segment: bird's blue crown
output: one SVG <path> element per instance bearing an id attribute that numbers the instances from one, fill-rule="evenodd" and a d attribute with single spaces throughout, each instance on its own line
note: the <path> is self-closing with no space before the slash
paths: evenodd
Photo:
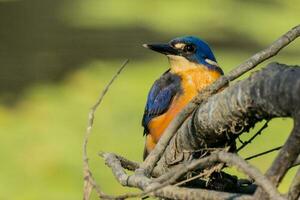
<path id="1" fill-rule="evenodd" d="M 196 37 L 192 36 L 185 36 L 183 37 L 179 37 L 172 40 L 169 43 L 165 44 L 145 44 L 144 47 L 148 48 L 153 50 L 164 54 L 168 56 L 181 56 L 187 59 L 188 61 L 204 65 L 213 70 L 215 70 L 223 74 L 223 73 L 222 69 L 218 66 L 216 59 L 212 51 L 207 43 L 200 39 Z"/>
<path id="2" fill-rule="evenodd" d="M 190 53 L 187 50 L 185 53 L 183 48 L 182 56 L 186 57 L 189 60 L 198 63 L 202 64 L 206 64 L 205 59 L 208 59 L 212 61 L 216 62 L 216 59 L 212 51 L 207 43 L 200 39 L 196 37 L 192 36 L 185 36 L 183 37 L 179 37 L 172 40 L 169 42 L 174 48 L 176 45 L 181 43 L 187 45 L 186 47 L 191 46 L 194 48 Z"/>

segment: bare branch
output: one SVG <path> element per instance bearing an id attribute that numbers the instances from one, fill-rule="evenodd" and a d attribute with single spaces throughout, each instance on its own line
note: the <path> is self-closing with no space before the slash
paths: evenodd
<path id="1" fill-rule="evenodd" d="M 239 200 L 255 200 L 249 195 L 234 193 L 221 192 L 203 189 L 197 189 L 185 188 L 174 186 L 168 186 L 163 189 L 155 192 L 155 196 L 164 198 L 173 199 L 197 200 L 201 199 L 202 200 L 226 200 L 230 199 Z"/>
<path id="2" fill-rule="evenodd" d="M 125 169 L 132 171 L 133 171 L 139 168 L 140 164 L 140 163 L 129 160 L 126 158 L 120 155 L 115 154 L 113 153 L 109 153 L 115 156 L 119 161 L 120 162 L 122 167 Z M 103 157 L 104 156 L 104 152 L 100 152 L 102 153 L 99 153 L 99 156 Z"/>
<path id="3" fill-rule="evenodd" d="M 271 166 L 266 173 L 266 176 L 277 186 L 280 182 L 290 167 L 295 163 L 297 159 L 300 154 L 300 147 L 299 149 L 300 143 L 300 110 L 295 109 L 295 113 L 293 113 L 294 118 L 294 126 L 292 131 L 290 135 L 279 153 Z M 260 190 L 255 191 L 255 197 L 260 198 L 264 197 L 264 193 Z M 294 105 L 299 107 L 299 100 L 297 105 L 297 103 Z M 294 181 L 293 183 L 293 188 L 296 183 Z M 298 92 L 296 94 L 300 95 L 300 92 Z M 300 90 L 300 86 L 297 88 Z"/>
<path id="4" fill-rule="evenodd" d="M 300 155 L 298 155 L 297 159 L 295 161 L 291 167 L 291 168 L 296 166 L 300 165 Z"/>
<path id="5" fill-rule="evenodd" d="M 217 152 L 208 157 L 193 161 L 190 164 L 182 165 L 175 170 L 165 175 L 164 178 L 160 178 L 153 181 L 143 175 L 136 175 L 128 176 L 122 167 L 120 162 L 114 154 L 104 153 L 102 155 L 104 158 L 107 165 L 111 168 L 113 173 L 120 184 L 124 186 L 137 187 L 145 191 L 141 193 L 127 194 L 118 197 L 118 198 L 123 197 L 127 198 L 132 197 L 143 196 L 150 193 L 160 196 L 169 194 L 165 192 L 170 190 L 169 184 L 173 183 L 179 177 L 189 171 L 200 167 L 202 169 L 211 165 L 218 162 L 223 162 L 229 165 L 236 166 L 243 172 L 255 180 L 256 183 L 260 186 L 269 194 L 271 199 L 283 199 L 277 191 L 271 182 L 266 178 L 255 168 L 251 166 L 245 161 L 241 158 L 234 154 L 223 152 Z M 178 188 L 177 191 L 173 191 L 172 195 L 191 195 L 190 193 L 191 191 L 180 189 L 181 192 L 178 193 Z M 201 195 L 213 196 L 214 192 L 210 193 L 210 192 Z M 192 190 L 193 192 L 198 194 L 198 190 Z M 193 195 L 187 198 L 188 199 L 193 199 Z M 220 199 L 218 195 L 213 198 Z M 164 183 L 160 184 L 157 182 L 162 182 Z M 228 193 L 223 193 L 228 195 Z"/>
<path id="6" fill-rule="evenodd" d="M 209 137 L 214 137 L 214 143 L 220 139 L 226 141 L 231 134 L 235 135 L 235 132 L 231 133 L 232 127 L 241 124 L 240 121 L 246 123 L 246 127 L 250 126 L 257 121 L 265 117 L 270 118 L 278 116 L 294 116 L 292 112 L 297 112 L 298 104 L 300 89 L 300 85 L 298 80 L 300 69 L 296 67 L 288 67 L 277 64 L 272 64 L 267 69 L 255 74 L 249 79 L 242 81 L 231 87 L 210 98 L 209 101 L 201 106 L 194 115 L 195 123 L 200 123 L 202 127 L 190 128 L 194 119 L 192 118 L 187 119 L 167 148 L 165 154 L 170 153 L 169 148 L 177 149 L 176 155 L 180 155 L 180 151 L 184 154 L 191 153 L 182 149 L 182 145 L 186 145 L 186 139 L 181 142 L 180 137 L 187 137 L 189 142 L 193 140 L 191 134 L 186 136 L 187 131 L 196 130 L 196 132 L 192 132 L 193 136 L 200 140 L 204 131 L 206 143 L 212 141 Z M 122 168 L 121 163 L 115 155 L 114 162 L 106 158 L 106 162 L 113 170 L 113 172 L 118 180 L 123 185 L 133 187 L 137 187 L 145 192 L 137 194 L 125 194 L 126 197 L 150 194 L 157 194 L 158 191 L 163 192 L 168 186 L 166 185 L 172 184 L 182 175 L 189 171 L 196 169 L 203 169 L 221 161 L 231 164 L 223 154 L 216 157 L 212 152 L 212 155 L 198 160 L 194 160 L 190 163 L 181 163 L 159 178 L 152 180 L 139 173 L 129 176 L 125 172 Z M 254 179 L 261 188 L 274 199 L 281 199 L 281 197 L 272 183 L 258 172 L 249 170 L 242 165 L 238 165 L 247 174 Z M 275 87 L 271 87 L 271 89 L 267 89 L 269 85 L 274 85 L 274 83 L 287 86 L 285 87 Z M 286 96 L 285 101 L 280 100 L 280 98 L 274 97 L 279 94 Z M 294 89 L 290 95 L 290 85 L 293 85 Z M 227 125 L 232 120 L 238 122 L 236 123 Z M 216 115 L 217 111 L 224 113 Z M 164 154 L 161 161 L 166 159 Z M 217 130 L 222 130 L 221 132 L 214 133 Z M 181 145 L 174 148 L 174 144 Z M 230 101 L 230 104 L 221 102 Z M 224 127 L 223 129 L 218 129 L 219 126 Z M 196 143 L 201 146 L 201 142 Z M 229 105 L 229 108 L 223 105 Z M 214 104 L 213 108 L 210 104 Z M 252 119 L 249 123 L 248 119 Z M 209 148 L 208 144 L 205 148 Z M 196 147 L 192 145 L 190 148 Z M 212 118 L 215 120 L 208 120 Z"/>
<path id="7" fill-rule="evenodd" d="M 257 53 L 246 61 L 237 67 L 227 75 L 220 78 L 213 84 L 202 91 L 181 111 L 170 124 L 159 141 L 155 148 L 148 156 L 139 169 L 139 173 L 150 174 L 154 167 L 157 162 L 162 155 L 174 134 L 182 124 L 188 116 L 192 113 L 195 108 L 213 94 L 217 92 L 228 84 L 228 82 L 233 80 L 237 78 L 252 69 L 259 64 L 277 54 L 281 49 L 285 47 L 291 42 L 297 38 L 300 34 L 300 24 L 283 35 L 277 40 L 273 43 L 267 48 Z"/>
<path id="8" fill-rule="evenodd" d="M 295 200 L 300 198 L 300 168 L 299 168 L 293 180 L 288 193 L 288 199 L 291 200 Z"/>
<path id="9" fill-rule="evenodd" d="M 218 160 L 217 161 L 217 156 L 214 152 L 213 154 L 204 158 L 194 160 L 189 163 L 185 163 L 179 164 L 172 169 L 168 172 L 162 175 L 158 178 L 155 180 L 158 182 L 163 182 L 168 181 L 170 184 L 175 182 L 179 177 L 185 174 L 190 171 L 195 170 L 202 170 L 206 168 L 211 167 L 217 164 Z"/>
<path id="10" fill-rule="evenodd" d="M 293 165 L 297 158 L 300 154 L 300 147 L 299 149 L 300 143 L 300 109 L 297 113 L 293 113 L 296 118 L 295 120 L 294 118 L 294 127 L 290 135 L 279 153 L 274 161 L 272 165 L 266 173 L 266 176 L 277 186 L 280 182 L 289 168 Z M 300 92 L 298 93 L 298 97 L 300 93 Z M 299 89 L 300 91 L 300 86 Z M 299 101 L 298 104 L 300 103 Z"/>
<path id="11" fill-rule="evenodd" d="M 264 189 L 265 192 L 269 194 L 270 199 L 284 199 L 278 192 L 276 188 L 271 181 L 266 178 L 260 171 L 246 162 L 246 161 L 239 157 L 235 154 L 223 152 L 219 152 L 218 155 L 218 159 L 223 162 L 231 166 L 237 166 L 237 168 L 255 180 L 255 181 L 260 187 Z"/>
<path id="12" fill-rule="evenodd" d="M 286 46 L 300 35 L 300 25 L 285 34 L 267 48 L 254 55 L 227 75 L 222 77 L 209 87 L 200 92 L 171 123 L 154 149 L 143 163 L 135 163 L 115 154 L 107 153 L 101 154 L 107 164 L 120 184 L 126 186 L 140 188 L 143 192 L 137 193 L 130 193 L 119 196 L 113 196 L 105 195 L 96 184 L 88 167 L 88 158 L 84 159 L 84 163 L 87 167 L 86 172 L 88 179 L 86 188 L 87 198 L 94 187 L 100 197 L 106 199 L 122 199 L 136 197 L 142 197 L 146 195 L 174 199 L 249 199 L 256 198 L 285 199 L 277 190 L 277 185 L 291 166 L 296 163 L 300 152 L 300 125 L 300 95 L 300 69 L 296 67 L 291 67 L 276 63 L 271 64 L 265 69 L 253 75 L 247 79 L 239 82 L 219 92 L 223 88 L 231 81 L 250 70 L 265 60 L 275 55 Z M 211 152 L 205 149 L 212 149 L 225 148 L 230 151 L 236 150 L 234 141 L 242 132 L 246 132 L 258 122 L 264 119 L 270 119 L 276 117 L 293 117 L 295 124 L 294 129 L 266 176 L 260 173 L 257 169 L 235 154 L 222 151 Z M 182 187 L 170 186 L 184 178 L 188 178 L 190 172 L 199 174 L 198 177 L 208 174 L 209 168 L 214 171 L 217 165 L 220 171 L 225 164 L 231 166 L 235 166 L 254 180 L 256 184 L 250 185 L 258 188 L 254 196 L 242 194 L 212 191 L 200 189 L 193 189 Z M 299 178 L 295 177 L 289 193 L 289 198 L 299 197 Z M 86 146 L 92 125 L 95 111 L 101 101 L 96 103 L 91 112 L 84 150 L 86 156 Z M 124 169 L 135 170 L 134 175 L 128 175 Z M 240 186 L 234 178 L 233 187 Z M 162 175 L 157 178 L 152 178 L 158 175 Z M 223 191 L 234 191 L 225 189 Z M 254 139 L 255 135 L 250 141 Z"/>
<path id="13" fill-rule="evenodd" d="M 282 117 L 292 117 L 294 112 L 298 110 L 300 99 L 300 82 L 298 81 L 300 76 L 300 68 L 273 63 L 266 68 L 254 74 L 249 78 L 239 82 L 211 97 L 195 111 L 194 115 L 188 118 L 183 124 L 172 139 L 165 152 L 155 168 L 159 168 L 163 173 L 170 163 L 175 164 L 193 158 L 193 150 L 197 150 L 211 147 L 220 148 L 232 143 L 240 132 L 246 132 L 257 122 L 265 118 Z M 285 99 L 279 97 L 285 96 Z M 299 151 L 299 147 L 295 152 Z"/>
<path id="14" fill-rule="evenodd" d="M 250 160 L 254 158 L 256 158 L 269 153 L 280 150 L 282 147 L 283 146 L 278 146 L 280 147 L 276 147 L 260 153 L 250 156 L 244 159 L 246 160 Z"/>
<path id="15" fill-rule="evenodd" d="M 150 181 L 152 180 L 143 175 L 136 175 L 128 176 L 122 168 L 121 164 L 117 157 L 113 154 L 109 153 L 102 153 L 101 155 L 105 160 L 106 164 L 111 168 L 113 173 L 118 181 L 125 186 L 136 187 L 141 189 L 145 191 L 140 193 L 130 193 L 118 196 L 112 197 L 110 196 L 106 197 L 102 196 L 102 198 L 107 199 L 121 199 L 137 197 L 141 197 L 147 195 L 158 197 L 178 199 L 187 199 L 191 200 L 196 199 L 228 199 L 232 198 L 241 200 L 245 200 L 252 199 L 250 195 L 232 193 L 220 192 L 213 191 L 201 189 L 195 189 L 181 188 L 173 186 L 168 186 L 164 183 L 165 184 L 160 184 L 155 181 Z M 204 164 L 204 161 L 208 161 L 205 159 L 199 162 L 200 163 Z M 217 159 L 217 156 L 213 156 L 214 159 Z M 194 164 L 189 166 L 195 166 L 195 162 Z"/>
<path id="16" fill-rule="evenodd" d="M 102 101 L 105 95 L 114 81 L 122 71 L 125 67 L 129 61 L 130 60 L 126 60 L 104 89 L 101 93 L 97 101 L 91 109 L 88 116 L 88 123 L 84 139 L 83 146 L 83 171 L 84 179 L 83 198 L 84 200 L 88 200 L 90 196 L 92 190 L 95 188 L 99 196 L 104 195 L 105 195 L 101 190 L 99 186 L 94 179 L 90 169 L 89 167 L 87 151 L 87 146 L 89 138 L 93 125 L 95 112 Z"/>
<path id="17" fill-rule="evenodd" d="M 111 153 L 101 153 L 100 156 L 104 158 L 106 165 L 111 168 L 112 172 L 119 183 L 124 186 L 135 187 L 140 188 L 138 189 L 144 190 L 151 182 L 151 180 L 143 175 L 136 175 L 128 176 L 124 170 L 123 169 L 120 161 L 115 154 Z M 104 199 L 122 199 L 145 196 L 148 192 L 142 192 L 138 193 L 129 193 L 111 198 L 112 197 L 106 198 L 104 196 Z"/>
<path id="18" fill-rule="evenodd" d="M 129 160 L 126 158 L 120 155 L 113 153 L 108 153 L 114 156 L 118 159 L 121 164 L 121 166 L 125 169 L 132 171 L 134 171 L 140 167 L 140 163 L 133 161 Z M 154 169 L 151 174 L 152 177 L 156 177 L 160 176 L 161 173 L 157 170 L 159 169 Z M 98 154 L 100 155 L 98 156 L 103 157 L 104 153 L 105 152 L 102 152 Z"/>
<path id="19" fill-rule="evenodd" d="M 172 171 L 168 173 L 163 175 L 158 179 L 160 182 L 168 180 L 168 183 L 171 184 L 181 176 L 186 173 L 192 170 L 197 169 L 202 169 L 207 168 L 219 162 L 223 162 L 231 166 L 236 166 L 243 172 L 247 175 L 254 179 L 256 183 L 264 189 L 269 195 L 271 199 L 283 199 L 278 192 L 275 186 L 265 177 L 257 169 L 250 165 L 245 161 L 241 158 L 234 154 L 222 151 L 217 153 L 213 153 L 209 156 L 201 159 L 192 161 L 190 164 L 182 165 L 178 165 L 182 167 L 177 168 Z"/>
<path id="20" fill-rule="evenodd" d="M 261 134 L 264 129 L 268 127 L 268 124 L 269 120 L 267 120 L 263 126 L 258 130 L 256 134 L 253 135 L 250 139 L 245 142 L 243 142 L 241 146 L 235 151 L 239 152 L 241 150 L 253 141 L 257 136 Z"/>
<path id="21" fill-rule="evenodd" d="M 102 155 L 105 160 L 106 165 L 107 165 L 111 168 L 113 173 L 115 177 L 121 185 L 126 186 L 132 186 L 127 184 L 129 184 L 128 181 L 129 176 L 127 175 L 121 165 L 121 163 L 114 154 L 104 153 Z"/>

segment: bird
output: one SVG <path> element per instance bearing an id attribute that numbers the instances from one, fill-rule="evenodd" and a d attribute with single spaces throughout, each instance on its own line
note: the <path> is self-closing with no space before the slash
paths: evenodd
<path id="1" fill-rule="evenodd" d="M 173 39 L 167 43 L 155 44 L 143 44 L 144 47 L 159 53 L 166 55 L 169 61 L 169 67 L 154 83 L 149 91 L 142 120 L 142 126 L 144 127 L 144 131 L 143 135 L 146 136 L 143 158 L 145 160 L 148 155 L 154 148 L 170 123 L 183 108 L 202 90 L 211 84 L 224 74 L 222 69 L 220 68 L 212 51 L 208 44 L 204 41 L 194 36 L 184 36 Z"/>

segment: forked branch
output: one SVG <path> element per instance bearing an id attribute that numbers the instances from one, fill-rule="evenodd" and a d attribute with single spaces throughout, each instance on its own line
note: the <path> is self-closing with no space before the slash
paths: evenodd
<path id="1" fill-rule="evenodd" d="M 297 159 L 300 155 L 300 110 L 300 68 L 296 66 L 287 66 L 282 64 L 274 63 L 244 80 L 236 83 L 218 93 L 222 89 L 231 81 L 252 69 L 262 62 L 275 55 L 286 46 L 300 35 L 300 26 L 297 26 L 282 36 L 267 48 L 259 52 L 237 67 L 227 75 L 222 77 L 195 97 L 171 123 L 154 149 L 143 163 L 136 163 L 111 153 L 105 153 L 101 154 L 117 179 L 123 186 L 135 187 L 141 189 L 141 193 L 126 194 L 119 196 L 113 196 L 105 195 L 100 189 L 93 177 L 88 165 L 88 159 L 86 151 L 87 142 L 93 125 L 94 114 L 103 97 L 102 94 L 89 115 L 89 121 L 84 142 L 84 199 L 88 200 L 91 190 L 95 188 L 100 198 L 108 199 L 123 199 L 133 197 L 142 197 L 146 195 L 174 199 L 252 199 L 258 198 L 285 199 L 276 188 L 290 167 L 297 163 Z M 236 155 L 225 151 L 209 151 L 206 149 L 218 149 L 223 148 L 235 152 L 235 140 L 241 133 L 246 132 L 258 122 L 264 119 L 271 119 L 276 117 L 289 117 L 294 119 L 294 129 L 275 160 L 265 176 L 261 174 L 258 170 Z M 255 196 L 247 194 L 242 194 L 235 192 L 224 192 L 214 191 L 197 188 L 191 188 L 172 186 L 179 180 L 191 172 L 200 172 L 214 167 L 224 162 L 227 166 L 236 166 L 255 181 L 258 187 Z M 299 170 L 287 196 L 292 200 L 299 197 Z M 124 169 L 135 170 L 134 175 L 128 175 Z M 197 175 L 202 179 L 202 173 Z M 103 91 L 104 95 L 109 86 Z"/>
<path id="2" fill-rule="evenodd" d="M 166 130 L 153 151 L 149 154 L 147 158 L 142 164 L 138 172 L 148 174 L 152 171 L 157 162 L 161 157 L 174 134 L 186 119 L 202 102 L 206 101 L 208 97 L 217 92 L 222 88 L 226 86 L 229 82 L 234 80 L 255 67 L 259 64 L 268 59 L 276 55 L 281 49 L 285 47 L 295 39 L 300 36 L 300 24 L 283 35 L 269 46 L 269 47 L 257 53 L 244 62 L 238 66 L 227 75 L 224 76 L 219 79 L 213 84 L 200 92 L 175 118 L 170 124 Z"/>

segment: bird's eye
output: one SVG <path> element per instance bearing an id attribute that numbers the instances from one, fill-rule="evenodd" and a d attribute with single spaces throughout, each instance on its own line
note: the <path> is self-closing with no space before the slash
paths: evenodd
<path id="1" fill-rule="evenodd" d="M 193 53 L 195 51 L 195 47 L 193 45 L 189 44 L 184 47 L 184 51 L 188 53 Z"/>

